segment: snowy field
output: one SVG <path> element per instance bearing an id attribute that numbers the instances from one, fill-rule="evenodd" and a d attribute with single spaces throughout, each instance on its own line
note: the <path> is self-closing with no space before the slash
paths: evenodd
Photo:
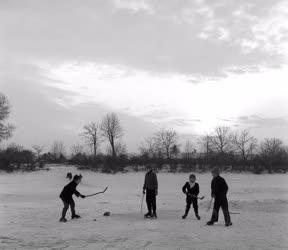
<path id="1" fill-rule="evenodd" d="M 182 220 L 185 204 L 185 198 L 181 191 L 181 187 L 187 179 L 188 174 L 173 174 L 163 173 L 159 174 L 158 220 L 144 220 L 140 212 L 141 195 L 144 173 L 134 173 L 110 175 L 82 171 L 83 180 L 77 189 L 84 194 L 90 194 L 101 190 L 108 184 L 109 190 L 103 195 L 82 199 L 75 198 L 76 204 L 76 210 L 83 218 L 71 221 L 69 210 L 67 223 L 58 223 L 63 203 L 58 197 L 63 187 L 67 182 L 65 178 L 67 172 L 78 173 L 77 169 L 64 167 L 54 168 L 49 171 L 10 174 L 0 173 L 0 249 L 134 249 L 262 249 L 288 249 L 288 175 L 223 174 L 230 186 L 229 197 L 230 211 L 241 213 L 232 215 L 233 226 L 229 228 L 224 227 L 223 216 L 221 212 L 219 223 L 211 227 L 205 225 L 210 218 L 211 211 L 207 214 L 206 207 L 209 199 L 211 174 L 198 175 L 198 181 L 200 185 L 201 194 L 206 196 L 204 200 L 199 202 L 201 220 L 197 221 L 192 210 L 186 220 Z M 102 216 L 105 211 L 111 211 L 111 217 Z"/>

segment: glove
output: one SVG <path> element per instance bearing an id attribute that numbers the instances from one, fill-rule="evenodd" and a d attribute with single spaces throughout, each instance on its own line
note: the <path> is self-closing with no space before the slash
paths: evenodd
<path id="1" fill-rule="evenodd" d="M 145 194 L 145 189 L 143 189 L 143 194 Z"/>
<path id="2" fill-rule="evenodd" d="M 79 196 L 82 198 L 86 198 L 86 196 L 84 195 Z"/>

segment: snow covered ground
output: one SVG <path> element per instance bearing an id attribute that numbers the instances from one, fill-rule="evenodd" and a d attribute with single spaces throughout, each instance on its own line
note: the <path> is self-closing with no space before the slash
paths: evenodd
<path id="1" fill-rule="evenodd" d="M 83 180 L 77 189 L 84 194 L 88 194 L 100 191 L 108 184 L 110 189 L 103 195 L 82 199 L 75 198 L 77 212 L 83 217 L 78 220 L 70 221 L 70 210 L 68 214 L 69 221 L 65 223 L 58 223 L 62 207 L 62 203 L 58 196 L 62 188 L 68 182 L 65 178 L 67 172 L 78 173 L 77 169 L 70 167 L 55 167 L 50 171 L 44 171 L 12 174 L 0 173 L 0 249 L 134 249 L 264 249 L 288 249 L 288 175 L 223 174 L 230 186 L 229 197 L 231 212 L 241 212 L 232 216 L 233 226 L 229 228 L 224 227 L 222 213 L 218 224 L 212 227 L 204 226 L 210 217 L 211 212 L 207 213 L 206 208 L 209 199 L 211 175 L 207 174 L 198 175 L 198 181 L 200 185 L 201 194 L 206 196 L 204 200 L 200 202 L 200 210 L 201 220 L 197 222 L 192 211 L 186 220 L 181 219 L 185 205 L 185 197 L 181 192 L 181 188 L 188 176 L 187 174 L 173 174 L 163 173 L 159 174 L 158 220 L 145 220 L 140 213 L 141 195 L 144 173 L 134 173 L 110 175 L 82 171 Z M 111 217 L 102 216 L 105 211 L 111 211 Z"/>

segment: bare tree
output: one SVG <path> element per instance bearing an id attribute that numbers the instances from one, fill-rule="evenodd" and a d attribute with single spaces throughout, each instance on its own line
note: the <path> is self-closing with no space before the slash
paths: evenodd
<path id="1" fill-rule="evenodd" d="M 285 147 L 280 139 L 276 138 L 266 138 L 262 143 L 260 149 L 260 154 L 266 165 L 268 165 L 268 169 L 271 174 L 272 171 L 272 166 L 281 161 L 286 154 L 286 150 Z"/>
<path id="2" fill-rule="evenodd" d="M 174 144 L 171 148 L 170 153 L 170 157 L 175 156 L 173 157 L 177 159 L 179 154 L 180 154 L 180 149 L 178 145 Z"/>
<path id="3" fill-rule="evenodd" d="M 51 148 L 51 152 L 57 160 L 58 159 L 60 158 L 60 157 L 65 155 L 65 146 L 63 142 L 61 141 L 56 141 L 52 144 Z"/>
<path id="4" fill-rule="evenodd" d="M 115 149 L 116 155 L 120 156 L 119 155 L 127 154 L 126 145 L 120 142 L 117 142 L 115 145 Z M 108 154 L 113 155 L 112 148 L 110 147 L 108 147 L 107 152 Z"/>
<path id="5" fill-rule="evenodd" d="M 184 154 L 185 158 L 189 159 L 192 158 L 193 155 L 195 151 L 193 143 L 189 140 L 188 139 L 185 143 L 184 148 Z"/>
<path id="6" fill-rule="evenodd" d="M 117 155 L 115 145 L 118 139 L 119 140 L 123 135 L 123 130 L 120 124 L 120 121 L 116 113 L 109 113 L 103 118 L 100 129 L 101 127 L 102 136 L 107 139 L 111 147 L 111 152 L 113 157 L 116 157 Z"/>
<path id="7" fill-rule="evenodd" d="M 83 127 L 83 131 L 81 134 L 85 141 L 88 145 L 90 147 L 93 149 L 94 158 L 96 158 L 97 154 L 97 151 L 102 141 L 101 135 L 100 132 L 100 127 L 98 123 L 92 122 Z"/>
<path id="8" fill-rule="evenodd" d="M 156 132 L 155 137 L 156 140 L 163 149 L 166 155 L 167 159 L 171 159 L 171 150 L 173 145 L 177 144 L 177 134 L 175 130 L 169 129 L 161 129 L 160 131 Z"/>
<path id="9" fill-rule="evenodd" d="M 232 142 L 236 150 L 241 156 L 243 160 L 247 160 L 248 156 L 252 156 L 253 153 L 257 146 L 257 140 L 254 136 L 250 135 L 249 131 L 245 130 L 238 131 L 232 134 Z"/>
<path id="10" fill-rule="evenodd" d="M 6 96 L 0 93 L 0 142 L 3 140 L 5 140 L 12 136 L 12 133 L 14 129 L 15 129 L 13 125 L 9 124 L 4 124 L 4 122 L 8 117 L 9 116 L 11 107 L 8 100 Z"/>
<path id="11" fill-rule="evenodd" d="M 45 146 L 43 145 L 38 145 L 36 144 L 32 146 L 32 147 L 36 153 L 37 154 L 37 158 L 39 161 L 42 152 L 44 151 Z"/>
<path id="12" fill-rule="evenodd" d="M 140 152 L 142 155 L 146 154 L 151 157 L 156 158 L 162 158 L 162 151 L 161 147 L 155 138 L 156 137 L 148 137 L 150 138 L 146 138 L 141 144 L 139 148 Z"/>
<path id="13" fill-rule="evenodd" d="M 221 153 L 223 154 L 229 152 L 231 148 L 230 149 L 231 141 L 231 131 L 229 127 L 223 126 L 219 126 L 215 128 L 214 135 L 213 135 L 209 138 L 213 147 L 216 151 L 216 152 Z"/>
<path id="14" fill-rule="evenodd" d="M 70 149 L 72 155 L 82 154 L 84 151 L 84 149 L 83 145 L 82 145 L 78 143 L 73 145 L 72 145 Z"/>

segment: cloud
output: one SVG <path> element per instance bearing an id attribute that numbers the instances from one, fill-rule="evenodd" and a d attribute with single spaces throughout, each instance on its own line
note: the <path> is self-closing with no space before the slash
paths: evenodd
<path id="1" fill-rule="evenodd" d="M 285 133 L 284 128 L 287 115 L 287 70 L 288 32 L 287 21 L 288 5 L 286 0 L 245 0 L 241 1 L 221 0 L 217 1 L 197 0 L 156 0 L 72 0 L 44 0 L 0 1 L 0 80 L 1 90 L 10 96 L 14 107 L 12 117 L 18 128 L 15 136 L 16 140 L 31 142 L 30 134 L 45 135 L 47 139 L 62 136 L 68 141 L 76 140 L 77 132 L 71 140 L 71 134 L 82 126 L 82 121 L 88 121 L 100 118 L 101 114 L 111 110 L 119 113 L 131 135 L 127 137 L 130 144 L 135 146 L 135 135 L 151 132 L 157 126 L 173 127 L 183 134 L 210 132 L 217 123 L 227 123 L 242 126 L 256 126 L 259 136 Z M 249 116 L 248 121 L 236 117 Z"/>
<path id="2" fill-rule="evenodd" d="M 150 14 L 154 14 L 154 12 L 153 8 L 149 5 L 147 1 L 143 0 L 115 0 L 113 1 L 115 9 L 121 9 L 128 10 L 134 13 L 136 13 L 140 11 L 143 11 Z"/>
<path id="3" fill-rule="evenodd" d="M 58 63 L 71 61 L 88 62 L 92 61 L 99 64 L 120 65 L 155 73 L 176 73 L 202 77 L 225 76 L 228 68 L 250 68 L 258 70 L 259 67 L 281 66 L 283 62 L 283 46 L 286 42 L 287 27 L 284 23 L 287 4 L 283 1 L 233 1 L 224 0 L 218 1 L 181 1 L 169 0 L 149 1 L 107 0 L 93 1 L 89 0 L 73 1 L 33 1 L 24 0 L 20 1 L 1 1 L 0 19 L 1 39 L 0 53 L 5 57 L 28 61 Z"/>
<path id="4" fill-rule="evenodd" d="M 249 116 L 241 116 L 237 118 L 236 122 L 240 124 L 237 125 L 243 125 L 254 128 L 266 128 L 279 127 L 288 128 L 288 117 L 264 117 L 257 115 L 253 115 Z"/>

